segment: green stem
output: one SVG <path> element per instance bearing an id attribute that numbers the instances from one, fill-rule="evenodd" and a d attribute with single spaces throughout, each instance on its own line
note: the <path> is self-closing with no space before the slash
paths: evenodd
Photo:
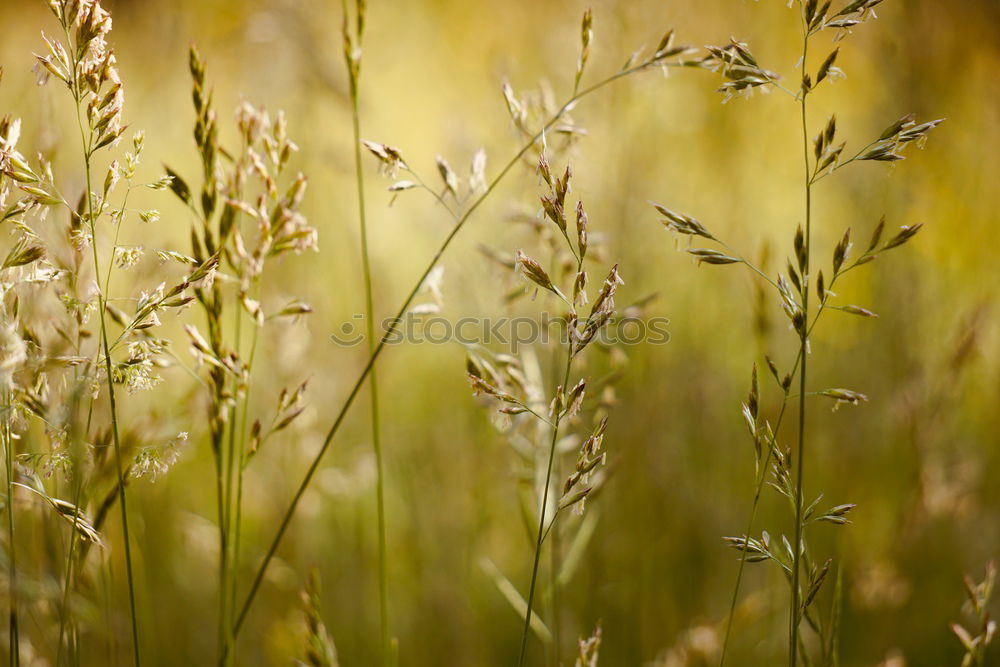
<path id="1" fill-rule="evenodd" d="M 550 624 L 553 637 L 551 655 L 551 665 L 559 667 L 559 662 L 561 638 L 561 627 L 559 611 L 560 607 L 560 602 L 558 582 L 559 550 L 559 532 L 554 520 L 551 527 L 552 537 L 550 551 L 550 564 L 549 579 L 551 610 L 551 617 Z M 557 462 L 556 478 L 561 478 Z"/>
<path id="2" fill-rule="evenodd" d="M 559 648 L 561 644 L 561 637 L 559 617 L 558 571 L 559 557 L 559 532 L 555 525 L 559 514 L 558 506 L 545 532 L 543 542 L 547 540 L 550 533 L 552 534 L 551 546 L 549 552 L 549 594 L 548 598 L 550 619 L 549 626 L 552 633 L 552 639 L 546 664 L 555 667 L 559 667 Z M 553 377 L 557 377 L 561 366 L 560 350 L 556 349 L 551 359 Z M 572 251 L 577 262 L 578 272 L 582 267 L 582 263 L 576 250 L 565 231 L 563 235 L 566 239 L 567 245 Z M 558 261 L 557 252 L 554 247 L 550 261 L 554 264 Z M 557 460 L 555 466 L 555 475 L 557 479 L 562 478 Z M 543 421 L 554 428 L 554 424 L 547 419 Z M 577 87 L 579 82 L 579 74 L 577 80 Z"/>
<path id="3" fill-rule="evenodd" d="M 104 352 L 111 418 L 112 431 L 122 524 L 130 607 L 134 662 L 137 667 L 141 665 L 135 597 L 135 591 L 126 499 L 125 483 L 123 470 L 117 410 L 109 343 L 107 334 L 105 308 L 106 304 L 106 296 L 99 293 L 98 298 L 99 302 L 101 339 Z M 96 226 L 93 219 L 92 200 L 90 196 L 91 180 L 89 154 L 86 160 L 88 199 L 90 200 L 89 213 L 93 253 L 95 265 L 95 272 L 99 274 L 99 260 L 97 250 Z"/>
<path id="4" fill-rule="evenodd" d="M 430 194 L 449 214 L 452 218 L 457 220 L 459 216 L 451 207 L 442 195 L 427 185 L 417 172 L 413 170 L 411 166 L 403 164 L 403 168 L 414 177 L 420 189 L 424 190 Z M 461 207 L 460 202 L 457 206 Z"/>
<path id="5" fill-rule="evenodd" d="M 754 498 L 745 533 L 744 545 L 741 554 L 737 575 L 727 619 L 720 659 L 720 667 L 724 666 L 737 603 L 748 553 L 749 542 L 759 505 L 764 483 L 767 477 L 768 468 L 774 449 L 778 432 L 779 432 L 788 403 L 787 391 L 772 432 L 764 462 L 756 482 Z"/>
<path id="6" fill-rule="evenodd" d="M 223 414 L 227 377 L 225 371 L 214 367 L 210 373 L 212 392 L 212 403 L 209 421 L 211 448 L 215 473 L 216 504 L 219 542 L 217 637 L 219 646 L 218 661 L 219 666 L 224 664 L 229 651 L 228 619 L 226 615 L 226 602 L 229 565 L 229 542 L 227 528 L 227 491 L 225 475 L 225 420 Z M 215 355 L 221 358 L 223 354 L 221 317 L 222 305 L 219 286 L 215 283 L 211 291 L 196 290 L 196 294 L 206 313 L 210 344 Z"/>
<path id="7" fill-rule="evenodd" d="M 120 432 L 109 341 L 106 320 L 106 295 L 98 289 L 98 298 L 101 345 L 103 349 L 108 392 L 119 499 L 122 523 L 130 608 L 134 663 L 137 667 L 141 664 L 132 559 L 128 519 L 127 502 L 121 452 Z M 77 97 L 77 117 L 84 153 L 86 180 L 87 215 L 91 236 L 91 244 L 95 273 L 98 278 L 101 274 L 99 256 L 97 246 L 98 242 L 94 215 L 92 187 L 91 148 L 83 127 L 79 106 L 80 101 Z"/>
<path id="8" fill-rule="evenodd" d="M 807 378 L 809 335 L 809 296 L 811 288 L 809 261 L 810 257 L 811 221 L 811 178 L 809 154 L 809 139 L 807 117 L 807 102 L 808 90 L 803 86 L 800 102 L 805 176 L 804 184 L 805 194 L 805 216 L 804 261 L 802 269 L 802 307 L 804 318 L 800 327 L 799 356 L 801 363 L 799 379 L 800 390 L 798 400 L 799 424 L 796 469 L 795 496 L 795 530 L 791 588 L 791 606 L 789 612 L 789 667 L 796 667 L 799 644 L 800 598 L 800 579 L 803 526 L 802 522 L 806 417 Z M 803 81 L 807 75 L 807 62 L 809 33 L 807 26 L 804 32 L 802 60 L 801 64 Z"/>
<path id="9" fill-rule="evenodd" d="M 64 639 L 66 626 L 69 620 L 69 597 L 72 586 L 74 567 L 78 538 L 76 530 L 70 529 L 70 548 L 68 553 L 60 617 L 59 638 L 57 645 L 56 667 L 61 666 Z M 79 505 L 82 494 L 82 471 L 77 471 L 77 480 L 73 501 L 75 509 L 74 516 L 74 522 L 79 520 Z"/>
<path id="10" fill-rule="evenodd" d="M 124 212 L 116 225 L 114 240 L 112 246 L 112 254 L 107 269 L 105 277 L 104 294 L 110 294 L 110 283 L 114 265 L 115 255 L 117 250 L 121 227 L 123 223 Z M 132 189 L 131 181 L 129 181 L 127 190 L 122 202 L 122 212 L 127 205 L 128 199 Z"/>
<path id="11" fill-rule="evenodd" d="M 376 468 L 376 503 L 378 542 L 378 564 L 381 656 L 383 665 L 390 665 L 390 639 L 388 599 L 387 545 L 385 511 L 385 472 L 382 446 L 377 372 L 373 364 L 370 381 L 370 408 L 372 437 Z M 364 178 L 361 148 L 360 105 L 359 84 L 361 64 L 358 56 L 348 53 L 346 62 L 350 87 L 356 184 L 365 300 L 366 335 L 369 347 L 369 354 L 373 354 L 376 346 L 375 334 L 372 278 L 364 188 Z M 362 35 L 357 35 L 359 50 L 361 46 Z M 344 7 L 346 22 L 347 10 L 345 0 Z M 358 58 L 353 64 L 352 58 Z"/>
<path id="12" fill-rule="evenodd" d="M 70 533 L 70 546 L 67 563 L 67 573 L 65 578 L 60 620 L 59 638 L 56 661 L 56 667 L 60 667 L 66 624 L 71 621 L 68 606 L 69 596 L 72 585 L 74 571 L 73 566 L 77 556 L 78 532 L 71 528 Z M 79 520 L 80 505 L 83 491 L 83 467 L 79 463 L 75 471 L 76 479 L 76 488 L 74 494 L 74 523 Z M 87 418 L 83 433 L 88 434 L 91 429 L 95 406 L 95 402 L 92 398 L 88 404 Z M 78 372 L 76 377 L 77 385 L 76 392 L 77 398 L 82 394 L 83 386 Z M 73 647 L 73 634 L 67 641 Z M 74 657 L 77 663 L 79 659 L 78 652 Z M 79 397 L 74 400 L 74 407 L 78 403 Z M 75 623 L 72 629 L 76 630 Z M 86 552 L 82 552 L 85 557 Z"/>
<path id="13" fill-rule="evenodd" d="M 549 448 L 547 469 L 541 504 L 539 512 L 539 522 L 535 547 L 525 620 L 522 633 L 518 666 L 521 667 L 524 663 L 532 613 L 538 572 L 544 538 L 547 533 L 545 529 L 545 518 L 550 490 L 557 443 L 562 414 L 560 411 L 555 416 Z M 568 386 L 570 372 L 573 358 L 572 343 L 570 343 L 561 387 L 565 390 Z"/>
<path id="14" fill-rule="evenodd" d="M 234 528 L 234 478 L 236 466 L 236 423 L 237 406 L 234 402 L 229 408 L 229 414 L 225 427 L 228 431 L 228 440 L 225 453 L 225 484 L 223 530 L 226 536 L 227 546 L 227 557 L 224 577 L 220 582 L 220 627 L 224 633 L 229 624 L 233 607 L 231 601 L 235 595 L 236 576 L 234 567 L 235 553 L 231 538 Z M 241 338 L 242 311 L 237 307 L 234 311 L 234 346 L 238 356 Z M 233 396 L 238 395 L 238 379 L 233 379 Z M 229 651 L 223 651 L 230 661 L 233 656 Z M 230 664 L 227 660 L 222 664 Z"/>
<path id="15" fill-rule="evenodd" d="M 4 390 L 3 439 L 7 486 L 6 513 L 8 534 L 9 594 L 10 600 L 9 623 L 9 663 L 12 667 L 19 664 L 19 639 L 18 604 L 13 512 L 14 486 L 14 476 L 12 442 L 9 424 L 11 415 L 10 396 L 9 392 Z"/>
<path id="16" fill-rule="evenodd" d="M 119 500 L 121 513 L 129 598 L 134 664 L 138 667 L 141 663 L 133 570 L 124 475 L 122 463 L 117 407 L 106 318 L 106 296 L 98 286 L 98 298 L 101 346 L 104 354 L 106 378 L 107 382 Z M 91 244 L 94 266 L 95 282 L 99 281 L 101 275 L 92 191 L 92 159 L 93 132 L 87 133 L 84 129 L 81 111 L 82 97 L 76 85 L 71 85 L 70 89 L 76 106 L 76 116 L 83 152 L 86 181 L 87 216 L 91 235 Z M 64 22 L 62 26 L 68 43 L 74 46 L 72 52 L 79 54 L 79 49 L 75 47 L 67 25 Z M 80 62 L 75 59 L 72 70 L 77 71 Z"/>
<path id="17" fill-rule="evenodd" d="M 816 184 L 816 183 L 844 167 L 858 160 L 859 157 L 879 142 L 877 141 L 872 141 L 861 149 L 853 156 L 847 160 L 844 161 L 837 164 L 830 169 L 826 170 L 821 174 L 814 174 L 811 179 L 811 184 Z"/>
<path id="18" fill-rule="evenodd" d="M 235 611 L 237 603 L 238 576 L 240 561 L 240 549 L 242 534 L 241 528 L 242 522 L 242 507 L 244 480 L 245 458 L 245 448 L 250 399 L 251 385 L 248 380 L 245 394 L 243 398 L 243 405 L 241 425 L 239 456 L 239 463 L 237 471 L 237 484 L 233 544 L 232 545 L 232 581 L 229 606 L 231 613 Z M 254 363 L 260 327 L 255 326 L 253 330 L 250 353 L 247 366 L 248 376 L 252 378 L 252 370 Z"/>
<path id="19" fill-rule="evenodd" d="M 238 635 L 263 580 L 267 568 L 283 538 L 300 501 L 361 388 L 367 379 L 377 359 L 384 349 L 386 344 L 395 334 L 403 317 L 416 297 L 425 280 L 438 263 L 452 242 L 471 217 L 496 188 L 507 174 L 555 123 L 581 99 L 617 80 L 648 68 L 658 61 L 648 61 L 639 65 L 620 71 L 581 91 L 567 101 L 516 153 L 505 165 L 480 196 L 467 208 L 447 235 L 402 304 L 396 315 L 372 352 L 338 412 L 319 450 L 314 456 L 288 507 L 281 520 L 275 535 L 257 571 L 253 582 L 232 630 L 233 638 Z"/>
<path id="20" fill-rule="evenodd" d="M 222 447 L 223 435 L 220 428 L 218 415 L 213 415 L 212 419 L 216 422 L 212 427 L 212 448 L 216 474 L 215 478 L 216 486 L 216 499 L 219 528 L 219 536 L 220 550 L 218 566 L 219 588 L 219 604 L 218 615 L 219 665 L 224 664 L 228 651 L 229 636 L 226 630 L 227 623 L 225 597 L 225 583 L 228 577 L 228 542 L 225 521 L 225 488 L 223 472 L 223 456 Z M 218 410 L 218 401 L 219 386 L 217 382 L 214 390 L 217 405 L 212 410 Z"/>

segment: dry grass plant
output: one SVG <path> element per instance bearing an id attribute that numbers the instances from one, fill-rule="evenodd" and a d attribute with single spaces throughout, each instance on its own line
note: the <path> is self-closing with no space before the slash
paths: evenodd
<path id="1" fill-rule="evenodd" d="M 822 313 L 833 310 L 860 317 L 878 317 L 875 313 L 859 305 L 837 303 L 834 286 L 849 272 L 908 242 L 920 230 L 921 224 L 905 226 L 884 240 L 885 219 L 879 220 L 863 253 L 853 259 L 852 231 L 849 227 L 833 250 L 830 273 L 813 269 L 812 227 L 814 188 L 819 182 L 851 164 L 866 161 L 893 163 L 905 158 L 902 153 L 911 144 L 921 145 L 941 120 L 917 123 L 911 114 L 902 117 L 849 158 L 842 156 L 847 142 L 838 142 L 836 116 L 831 115 L 824 128 L 813 137 L 807 121 L 809 100 L 818 87 L 843 75 L 836 64 L 840 45 L 825 53 L 814 71 L 809 47 L 818 35 L 830 35 L 836 44 L 874 17 L 879 0 L 853 0 L 834 7 L 832 1 L 800 0 L 796 2 L 802 29 L 799 83 L 795 91 L 785 87 L 777 74 L 761 66 L 747 44 L 734 40 L 725 46 L 711 47 L 703 65 L 720 73 L 724 81 L 719 91 L 728 99 L 738 95 L 748 96 L 756 89 L 775 88 L 798 104 L 802 130 L 804 221 L 794 232 L 791 256 L 785 271 L 773 277 L 715 236 L 698 219 L 655 204 L 666 228 L 675 234 L 714 243 L 717 248 L 687 247 L 699 265 L 743 264 L 772 289 L 797 338 L 797 346 L 790 370 L 782 372 L 769 356 L 766 363 L 780 391 L 782 400 L 773 423 L 762 414 L 756 363 L 753 368 L 750 394 L 741 409 L 755 447 L 755 491 L 745 534 L 724 539 L 741 553 L 719 664 L 724 664 L 745 563 L 769 561 L 780 567 L 789 584 L 788 665 L 813 664 L 799 625 L 804 619 L 816 638 L 818 660 L 823 664 L 836 665 L 840 602 L 836 595 L 826 620 L 818 614 L 817 596 L 830 574 L 832 559 L 817 560 L 804 538 L 807 527 L 820 523 L 845 524 L 854 505 L 847 502 L 823 509 L 821 494 L 805 504 L 805 462 L 807 455 L 807 398 L 822 397 L 840 404 L 857 405 L 869 399 L 861 392 L 843 388 L 813 389 L 808 383 L 810 336 Z M 788 500 L 794 523 L 791 539 L 782 534 L 780 543 L 764 531 L 758 539 L 751 536 L 765 482 Z M 779 433 L 790 403 L 799 415 L 795 450 L 778 444 Z M 813 291 L 819 304 L 811 309 L 810 302 Z"/>

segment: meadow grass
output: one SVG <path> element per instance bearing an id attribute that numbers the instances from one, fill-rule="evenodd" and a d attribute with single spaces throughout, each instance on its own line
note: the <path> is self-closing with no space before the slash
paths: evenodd
<path id="1" fill-rule="evenodd" d="M 818 521 L 844 525 L 855 504 L 839 504 L 827 510 L 819 510 L 822 494 L 805 505 L 805 479 L 808 436 L 808 398 L 818 396 L 854 406 L 869 400 L 866 394 L 843 388 L 811 389 L 808 374 L 812 332 L 824 310 L 835 310 L 861 317 L 878 317 L 871 310 L 854 304 L 838 305 L 833 287 L 844 274 L 909 241 L 922 228 L 920 224 L 905 226 L 883 244 L 884 218 L 877 223 L 865 253 L 851 262 L 852 232 L 849 227 L 833 251 L 829 283 L 821 270 L 813 271 L 813 240 L 814 186 L 821 180 L 856 161 L 898 162 L 908 144 L 922 143 L 942 119 L 917 124 L 911 115 L 903 116 L 851 158 L 841 159 L 847 142 L 838 143 L 836 117 L 831 115 L 825 127 L 813 138 L 808 122 L 808 101 L 819 85 L 844 75 L 836 65 L 841 46 L 826 53 L 813 73 L 809 47 L 812 39 L 820 33 L 834 33 L 836 43 L 874 16 L 874 9 L 882 0 L 855 0 L 837 7 L 811 0 L 796 3 L 803 32 L 797 91 L 783 86 L 780 75 L 761 67 L 747 44 L 734 40 L 724 47 L 711 47 L 704 65 L 723 74 L 721 91 L 728 98 L 741 94 L 749 96 L 754 89 L 772 87 L 794 99 L 799 108 L 803 162 L 803 223 L 795 229 L 787 270 L 772 277 L 715 236 L 697 219 L 654 204 L 668 230 L 684 237 L 712 241 L 723 248 L 687 248 L 698 262 L 712 265 L 743 264 L 773 289 L 798 339 L 792 369 L 783 375 L 769 356 L 766 363 L 783 396 L 774 426 L 761 417 L 757 365 L 753 366 L 750 395 L 741 408 L 753 441 L 756 456 L 755 488 L 746 532 L 741 536 L 724 538 L 741 553 L 720 654 L 720 664 L 724 664 L 746 562 L 770 561 L 780 566 L 789 585 L 787 660 L 790 667 L 814 662 L 807 655 L 801 629 L 803 618 L 817 637 L 821 664 L 836 664 L 841 600 L 834 598 L 829 620 L 825 624 L 814 605 L 832 567 L 832 558 L 818 564 L 805 541 L 805 528 Z M 766 530 L 758 540 L 751 536 L 763 487 L 770 473 L 772 486 L 789 501 L 794 518 L 791 542 L 782 534 L 782 546 L 773 545 Z M 795 450 L 782 451 L 777 440 L 790 400 L 794 402 L 798 418 Z M 813 290 L 819 305 L 810 309 Z M 797 379 L 798 394 L 789 393 Z"/>
<path id="2" fill-rule="evenodd" d="M 875 138 L 849 151 L 834 114 L 819 128 L 810 125 L 816 92 L 844 74 L 837 65 L 847 37 L 870 28 L 878 0 L 793 0 L 802 32 L 795 84 L 763 66 L 749 44 L 736 40 L 702 49 L 677 44 L 671 29 L 611 70 L 593 56 L 599 16 L 583 11 L 575 60 L 560 98 L 546 81 L 534 92 L 496 85 L 514 138 L 508 157 L 491 169 L 481 148 L 462 177 L 440 153 L 434 159 L 438 179 L 425 178 L 399 147 L 366 138 L 366 108 L 396 102 L 361 77 L 378 14 L 363 0 L 340 3 L 349 127 L 324 128 L 349 137 L 353 204 L 322 196 L 323 224 L 356 218 L 361 279 L 329 285 L 330 290 L 356 293 L 363 302 L 365 349 L 360 370 L 314 368 L 312 362 L 281 370 L 288 386 L 275 381 L 277 360 L 265 358 L 315 309 L 286 291 L 306 292 L 304 281 L 285 281 L 289 266 L 314 267 L 321 224 L 306 220 L 308 177 L 297 168 L 314 146 L 294 142 L 287 117 L 241 99 L 231 120 L 221 113 L 207 61 L 193 45 L 188 53 L 196 166 L 142 180 L 145 134 L 128 129 L 110 15 L 97 0 L 46 0 L 62 33 L 34 57 L 38 82 L 60 87 L 74 126 L 55 136 L 75 164 L 69 174 L 52 164 L 60 150 L 26 145 L 18 119 L 0 120 L 0 220 L 10 234 L 0 272 L 0 379 L 5 489 L 7 640 L 8 664 L 114 664 L 164 661 L 153 648 L 172 640 L 198 646 L 199 660 L 224 666 L 264 661 L 249 648 L 284 640 L 247 631 L 251 610 L 277 618 L 286 608 L 268 605 L 261 593 L 302 598 L 294 611 L 297 653 L 283 657 L 319 667 L 340 664 L 334 638 L 341 631 L 323 615 L 351 604 L 340 589 L 321 597 L 320 574 L 280 555 L 293 521 L 311 502 L 334 439 L 350 439 L 343 426 L 367 383 L 373 473 L 375 552 L 373 577 L 377 591 L 377 657 L 383 666 L 406 662 L 424 647 L 398 643 L 413 625 L 395 596 L 407 583 L 390 577 L 408 557 L 387 539 L 390 498 L 432 502 L 434 489 L 410 489 L 417 472 L 386 476 L 386 460 L 397 456 L 400 411 L 389 401 L 398 382 L 412 393 L 422 379 L 381 359 L 408 316 L 440 312 L 443 260 L 511 175 L 521 171 L 541 188 L 536 214 L 512 215 L 518 244 L 499 232 L 477 261 L 498 273 L 505 314 L 529 307 L 540 324 L 554 311 L 561 338 L 511 349 L 466 345 L 466 376 L 499 437 L 505 443 L 515 489 L 500 505 L 504 536 L 524 529 L 526 541 L 468 545 L 492 586 L 487 597 L 512 615 L 489 620 L 505 631 L 503 662 L 596 667 L 600 655 L 627 655 L 599 613 L 578 603 L 589 589 L 634 573 L 607 572 L 590 560 L 607 489 L 619 457 L 636 456 L 636 445 L 615 435 L 617 394 L 631 351 L 602 338 L 622 317 L 643 314 L 651 296 L 620 307 L 626 276 L 644 272 L 624 218 L 635 193 L 589 191 L 587 209 L 572 185 L 603 179 L 601 154 L 576 163 L 588 133 L 573 114 L 613 83 L 646 72 L 690 71 L 696 83 L 709 71 L 721 76 L 723 102 L 768 90 L 793 105 L 788 114 L 800 127 L 800 224 L 787 227 L 786 265 L 776 272 L 696 217 L 654 203 L 663 226 L 689 244 L 681 250 L 701 266 L 743 265 L 756 282 L 760 311 L 778 303 L 792 334 L 776 341 L 764 336 L 740 413 L 753 445 L 752 495 L 744 531 L 723 541 L 739 553 L 733 588 L 717 605 L 727 610 L 703 653 L 720 664 L 762 655 L 733 649 L 740 638 L 754 634 L 738 619 L 748 563 L 769 562 L 787 587 L 786 664 L 839 666 L 846 606 L 852 593 L 849 567 L 819 553 L 840 540 L 817 530 L 823 524 L 843 526 L 855 515 L 853 502 L 831 504 L 813 489 L 830 434 L 821 431 L 814 401 L 836 407 L 866 404 L 868 393 L 817 382 L 833 349 L 815 330 L 821 316 L 837 313 L 871 321 L 875 312 L 838 296 L 846 275 L 912 240 L 923 226 L 912 222 L 890 233 L 885 216 L 865 221 L 867 244 L 857 253 L 852 228 L 834 230 L 829 265 L 819 269 L 826 184 L 867 162 L 899 163 L 943 121 L 901 116 Z M 377 263 L 368 171 L 379 169 L 390 201 L 420 192 L 449 225 L 381 332 L 375 294 L 391 274 Z M 210 526 L 212 539 L 188 538 L 213 559 L 214 573 L 196 572 L 178 556 L 153 553 L 169 512 L 144 510 L 151 493 L 135 482 L 169 475 L 205 517 L 187 517 L 188 524 Z M 214 626 L 214 654 L 203 637 L 173 636 L 159 624 L 156 578 L 180 573 L 213 595 L 214 611 L 191 606 L 202 630 Z M 980 583 L 967 578 L 965 621 L 951 625 L 965 666 L 987 665 L 996 627 L 989 610 L 996 574 L 991 564 Z M 187 247 L 155 247 L 157 209 L 135 208 L 139 190 L 170 191 L 183 210 Z M 210 457 L 212 507 L 202 507 L 201 490 L 171 468 L 186 450 L 199 448 Z M 698 392 L 695 379 L 656 376 L 643 391 L 680 403 Z M 697 664 L 698 633 L 692 630 L 659 665 Z M 274 465 L 318 427 L 302 474 Z M 309 382 L 318 373 L 336 373 L 346 394 L 310 396 Z M 261 482 L 269 465 L 292 477 L 291 498 Z M 788 509 L 783 524 L 762 510 L 765 487 Z M 393 544 L 416 528 L 393 512 Z M 696 546 L 666 534 L 672 554 L 697 554 Z M 259 515 L 263 504 L 276 506 L 268 524 L 248 522 L 247 507 Z M 488 472 L 491 493 L 507 492 L 503 473 Z M 631 546 L 641 548 L 662 539 L 648 529 Z M 163 416 L 182 394 L 188 414 Z M 121 542 L 107 535 L 117 505 Z M 458 430 L 464 415 L 451 414 L 442 428 Z M 463 573 L 449 573 L 446 586 L 459 588 Z M 649 442 L 682 436 L 648 433 Z M 166 559 L 177 572 L 158 570 Z M 435 303 L 417 303 L 429 291 Z"/>
<path id="3" fill-rule="evenodd" d="M 355 176 L 357 189 L 358 210 L 365 303 L 365 333 L 370 354 L 375 350 L 375 313 L 373 301 L 372 273 L 368 243 L 368 230 L 365 199 L 364 165 L 362 159 L 362 142 L 360 116 L 360 80 L 362 60 L 362 48 L 365 22 L 366 4 L 365 0 L 355 0 L 353 30 L 346 0 L 342 1 L 343 20 L 343 49 L 348 78 L 353 132 Z M 381 431 L 377 372 L 373 366 L 369 382 L 372 443 L 375 457 L 376 475 L 376 504 L 378 548 L 380 634 L 383 666 L 391 664 L 391 650 L 389 616 L 389 595 L 387 565 L 387 538 L 386 534 L 384 465 Z"/>

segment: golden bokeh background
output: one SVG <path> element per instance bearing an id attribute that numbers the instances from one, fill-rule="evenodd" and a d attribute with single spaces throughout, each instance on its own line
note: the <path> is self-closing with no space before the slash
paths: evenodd
<path id="1" fill-rule="evenodd" d="M 815 529 L 813 539 L 843 567 L 842 665 L 876 665 L 896 654 L 908 665 L 955 665 L 963 651 L 947 625 L 962 618 L 963 573 L 977 575 L 1000 550 L 1000 342 L 996 256 L 1000 119 L 1000 6 L 994 1 L 891 0 L 843 43 L 839 64 L 848 76 L 811 97 L 814 130 L 834 111 L 850 152 L 907 111 L 922 119 L 948 117 L 925 146 L 894 166 L 860 162 L 817 188 L 814 244 L 823 263 L 848 225 L 864 240 L 883 213 L 890 226 L 925 223 L 916 240 L 852 275 L 839 295 L 881 314 L 874 320 L 831 314 L 816 331 L 811 358 L 813 383 L 862 390 L 871 402 L 834 411 L 816 399 L 809 441 L 806 494 L 858 505 L 851 526 Z M 601 620 L 603 665 L 712 664 L 738 561 L 719 537 L 741 534 L 752 498 L 753 452 L 740 413 L 752 365 L 768 353 L 787 363 L 795 343 L 774 297 L 761 320 L 753 277 L 738 267 L 695 266 L 660 224 L 649 200 L 692 214 L 752 258 L 769 252 L 771 272 L 782 270 L 802 211 L 800 131 L 796 105 L 780 92 L 721 103 L 716 75 L 693 69 L 631 76 L 582 101 L 573 116 L 589 133 L 568 152 L 579 195 L 625 279 L 622 304 L 658 293 L 648 313 L 671 319 L 669 345 L 631 347 L 605 440 L 614 474 L 589 507 L 597 528 L 562 599 L 563 656 Z M 310 378 L 307 412 L 247 471 L 246 559 L 256 563 L 335 411 L 364 363 L 363 349 L 337 347 L 328 335 L 364 308 L 354 192 L 350 110 L 340 44 L 340 2 L 313 0 L 122 0 L 105 2 L 116 22 L 112 36 L 126 88 L 126 121 L 147 133 L 143 178 L 153 181 L 163 165 L 197 174 L 186 54 L 190 41 L 199 44 L 222 119 L 241 99 L 287 111 L 290 136 L 302 147 L 293 164 L 312 179 L 304 210 L 320 234 L 320 250 L 285 261 L 268 279 L 267 299 L 299 295 L 316 309 L 305 321 L 271 327 L 260 343 L 256 401 L 270 406 L 280 388 Z M 499 90 L 505 78 L 520 92 L 545 79 L 562 100 L 572 87 L 581 13 L 593 6 L 596 34 L 588 77 L 611 74 L 632 51 L 674 27 L 682 44 L 724 44 L 731 35 L 749 43 L 762 64 L 793 79 L 800 41 L 797 15 L 781 0 L 526 1 L 370 0 L 361 95 L 363 136 L 399 147 L 415 169 L 430 177 L 439 152 L 464 176 L 476 149 L 487 150 L 490 177 L 519 147 Z M 521 621 L 479 564 L 487 557 L 523 592 L 530 574 L 532 542 L 520 519 L 512 453 L 469 393 L 460 345 L 391 347 L 380 362 L 386 456 L 391 616 L 402 665 L 505 665 L 516 660 Z M 298 512 L 241 638 L 238 665 L 288 664 L 301 650 L 301 587 L 312 564 L 322 577 L 324 617 L 345 665 L 376 664 L 379 638 L 373 469 L 366 399 L 357 403 Z M 129 421 L 161 434 L 192 432 L 182 460 L 162 480 L 131 485 L 143 647 L 149 665 L 209 664 L 215 657 L 215 531 L 213 471 L 204 431 L 206 395 L 176 368 L 166 384 L 123 407 Z M 47 153 L 66 187 L 82 188 L 63 91 L 35 86 L 31 53 L 44 49 L 39 32 L 59 30 L 41 0 L 2 0 L 0 113 L 24 117 L 24 144 Z M 444 317 L 502 317 L 507 278 L 477 252 L 481 243 L 508 253 L 535 240 L 505 218 L 537 209 L 538 177 L 518 167 L 482 207 L 444 258 Z M 393 203 L 373 159 L 366 165 L 377 312 L 392 315 L 453 223 L 421 192 L 404 192 Z M 735 628 L 732 665 L 779 665 L 786 640 L 786 587 L 778 572 L 762 564 L 750 567 Z M 147 192 L 142 204 L 164 213 L 154 227 L 133 227 L 131 243 L 186 250 L 190 216 L 168 193 Z M 127 655 L 129 634 L 122 569 L 110 585 L 115 656 L 95 655 L 87 664 L 118 664 Z M 758 524 L 774 534 L 790 530 L 787 509 L 768 494 Z M 44 613 L 23 625 L 43 665 L 53 638 Z M 47 533 L 24 522 L 19 549 L 44 550 Z M 110 556 L 120 566 L 118 522 L 109 522 Z M 38 565 L 39 597 L 60 576 Z M 103 612 L 82 602 L 80 612 L 104 624 Z M 765 412 L 779 397 L 765 382 Z M 190 362 L 180 333 L 176 352 Z M 546 304 L 517 305 L 526 314 Z"/>

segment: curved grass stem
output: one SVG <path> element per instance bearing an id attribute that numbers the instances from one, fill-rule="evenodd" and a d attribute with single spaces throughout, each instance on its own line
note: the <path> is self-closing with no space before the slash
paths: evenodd
<path id="1" fill-rule="evenodd" d="M 319 450 L 314 456 L 287 509 L 283 515 L 273 539 L 258 568 L 253 581 L 231 631 L 233 638 L 237 636 L 244 623 L 262 582 L 267 569 L 285 534 L 301 499 L 311 482 L 342 423 L 388 341 L 394 336 L 403 317 L 413 302 L 427 278 L 437 265 L 455 238 L 482 204 L 493 192 L 514 166 L 533 148 L 546 132 L 583 98 L 620 79 L 657 65 L 672 66 L 671 62 L 665 63 L 653 59 L 620 71 L 580 91 L 567 100 L 515 154 L 492 180 L 482 194 L 472 202 L 455 223 L 408 294 L 386 331 L 372 350 L 365 364 L 338 412 Z"/>

